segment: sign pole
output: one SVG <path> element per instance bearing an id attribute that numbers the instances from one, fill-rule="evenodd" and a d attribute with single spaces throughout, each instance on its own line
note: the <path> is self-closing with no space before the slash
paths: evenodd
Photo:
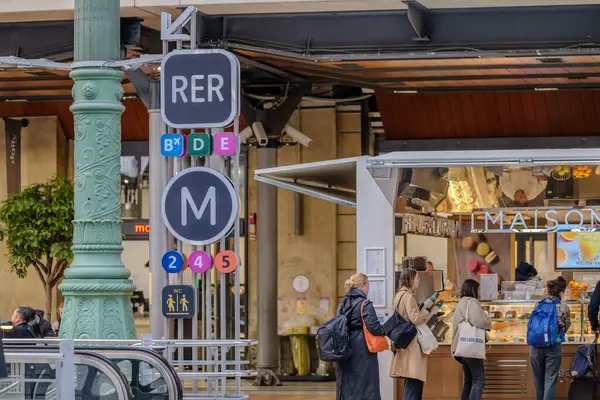
<path id="1" fill-rule="evenodd" d="M 152 228 L 149 233 L 150 251 L 151 294 L 150 321 L 150 332 L 155 339 L 168 338 L 168 330 L 161 310 L 162 290 L 168 283 L 167 274 L 161 265 L 161 260 L 164 253 L 168 251 L 167 240 L 167 231 L 160 212 L 160 202 L 163 191 L 168 181 L 166 160 L 162 157 L 160 149 L 160 139 L 166 128 L 160 114 L 160 87 L 159 82 L 153 80 L 150 84 L 149 135 L 149 170 L 150 224 Z"/>

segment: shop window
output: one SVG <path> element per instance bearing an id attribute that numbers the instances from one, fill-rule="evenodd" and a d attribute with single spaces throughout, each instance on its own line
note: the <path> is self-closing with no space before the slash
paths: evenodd
<path id="1" fill-rule="evenodd" d="M 149 172 L 149 156 L 121 156 L 121 218 L 125 220 L 142 219 L 149 219 L 148 204 Z"/>

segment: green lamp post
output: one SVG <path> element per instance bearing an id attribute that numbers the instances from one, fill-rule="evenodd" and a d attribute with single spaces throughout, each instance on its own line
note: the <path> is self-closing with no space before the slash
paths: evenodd
<path id="1" fill-rule="evenodd" d="M 74 256 L 73 263 L 65 273 L 66 278 L 59 287 L 65 298 L 60 334 L 61 338 L 84 339 L 135 339 L 136 334 L 131 304 L 131 296 L 136 287 L 129 278 L 131 274 L 121 261 L 122 245 L 120 214 L 121 207 L 120 194 L 121 116 L 125 108 L 122 104 L 123 90 L 121 83 L 124 74 L 118 69 L 104 68 L 98 63 L 84 63 L 73 69 L 70 76 L 74 80 L 72 112 L 74 116 L 75 130 L 74 178 L 75 201 L 74 240 L 73 246 Z M 120 56 L 120 0 L 75 0 L 75 42 L 74 57 L 76 62 L 118 60 Z"/>

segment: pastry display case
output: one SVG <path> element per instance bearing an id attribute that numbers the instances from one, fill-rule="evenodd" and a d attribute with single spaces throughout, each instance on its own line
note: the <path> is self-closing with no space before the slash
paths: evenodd
<path id="1" fill-rule="evenodd" d="M 499 300 L 495 301 L 485 302 L 480 303 L 492 320 L 492 328 L 489 334 L 489 344 L 500 343 L 504 344 L 509 343 L 526 344 L 527 326 L 530 315 L 539 300 Z M 592 342 L 594 337 L 590 327 L 587 312 L 588 299 L 572 300 L 565 301 L 571 311 L 571 327 L 565 336 L 567 343 L 577 343 Z M 453 312 L 459 300 L 445 301 L 439 313 L 440 319 L 450 327 L 444 336 L 439 338 L 442 343 L 452 343 L 452 324 Z"/>

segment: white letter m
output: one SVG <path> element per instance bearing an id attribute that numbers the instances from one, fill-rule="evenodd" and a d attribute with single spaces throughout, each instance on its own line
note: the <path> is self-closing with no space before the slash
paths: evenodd
<path id="1" fill-rule="evenodd" d="M 192 211 L 196 220 L 200 220 L 210 204 L 210 223 L 213 227 L 217 223 L 216 218 L 217 218 L 216 211 L 216 190 L 214 186 L 210 186 L 206 195 L 199 209 L 197 207 L 187 187 L 183 187 L 181 190 L 181 222 L 182 226 L 187 226 L 188 222 L 188 206 Z"/>

